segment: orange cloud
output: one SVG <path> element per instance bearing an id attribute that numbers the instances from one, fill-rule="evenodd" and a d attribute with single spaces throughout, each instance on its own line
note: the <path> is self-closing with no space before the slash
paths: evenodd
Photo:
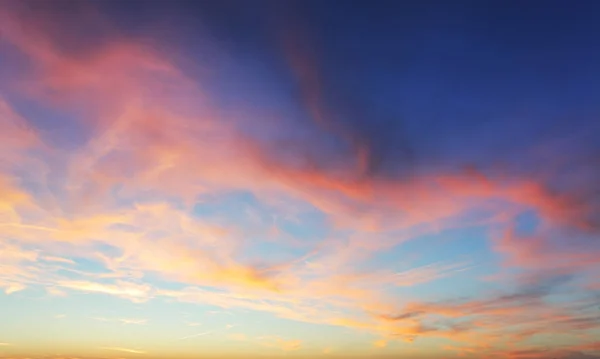
<path id="1" fill-rule="evenodd" d="M 378 348 L 382 348 L 386 347 L 388 343 L 387 340 L 383 339 L 382 339 L 375 341 L 373 344 L 374 347 Z"/>
<path id="2" fill-rule="evenodd" d="M 302 340 L 287 340 L 277 336 L 268 336 L 266 337 L 261 337 L 257 338 L 259 344 L 264 346 L 278 349 L 286 352 L 299 350 L 302 346 Z"/>

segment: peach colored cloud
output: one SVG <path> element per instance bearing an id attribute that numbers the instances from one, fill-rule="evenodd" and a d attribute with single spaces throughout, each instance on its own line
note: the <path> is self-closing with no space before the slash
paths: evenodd
<path id="1" fill-rule="evenodd" d="M 282 338 L 278 336 L 263 336 L 259 337 L 251 338 L 244 334 L 238 333 L 229 335 L 228 338 L 233 340 L 247 342 L 255 344 L 268 348 L 272 348 L 280 350 L 284 352 L 290 352 L 300 350 L 302 346 L 302 340 L 291 340 Z M 202 333 L 199 335 L 203 335 Z"/>
<path id="2" fill-rule="evenodd" d="M 263 337 L 256 338 L 258 343 L 266 347 L 275 348 L 286 352 L 299 350 L 302 346 L 302 340 L 289 340 L 276 336 L 267 336 Z"/>
<path id="3" fill-rule="evenodd" d="M 381 339 L 374 342 L 373 341 L 373 346 L 377 348 L 383 348 L 387 346 L 387 341 L 383 339 Z"/>

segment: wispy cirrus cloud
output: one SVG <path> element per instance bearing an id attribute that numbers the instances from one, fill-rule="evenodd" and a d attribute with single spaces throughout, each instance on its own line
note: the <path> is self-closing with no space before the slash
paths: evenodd
<path id="1" fill-rule="evenodd" d="M 143 325 L 147 324 L 148 320 L 146 319 L 121 318 L 113 318 L 95 317 L 91 317 L 91 319 L 104 322 L 113 322 L 120 323 L 126 325 Z"/>
<path id="2" fill-rule="evenodd" d="M 215 332 L 213 331 L 204 331 L 206 332 L 202 332 L 190 335 L 185 336 L 177 339 L 178 340 L 184 340 L 194 338 L 201 337 L 213 334 Z"/>
<path id="3" fill-rule="evenodd" d="M 47 261 L 54 262 L 62 263 L 67 264 L 77 264 L 73 260 L 66 258 L 50 256 L 46 256 L 46 257 L 42 258 Z"/>
<path id="4" fill-rule="evenodd" d="M 117 281 L 113 284 L 107 284 L 85 281 L 64 281 L 57 284 L 60 286 L 68 289 L 86 292 L 107 294 L 125 298 L 135 302 L 144 302 L 151 298 L 151 286 L 144 284 L 139 284 L 122 281 Z"/>
<path id="5" fill-rule="evenodd" d="M 116 347 L 101 347 L 100 349 L 111 351 L 115 351 L 127 353 L 136 354 L 146 354 L 147 352 L 142 350 L 126 348 Z"/>
<path id="6" fill-rule="evenodd" d="M 296 351 L 301 349 L 303 344 L 301 340 L 285 339 L 279 336 L 263 336 L 254 338 L 250 338 L 244 335 L 234 335 L 229 338 L 241 341 L 248 341 L 259 345 L 264 347 L 269 348 L 277 349 L 284 352 L 291 352 Z"/>

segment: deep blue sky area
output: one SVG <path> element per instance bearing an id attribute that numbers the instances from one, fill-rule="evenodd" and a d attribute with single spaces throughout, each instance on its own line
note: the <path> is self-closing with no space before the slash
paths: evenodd
<path id="1" fill-rule="evenodd" d="M 305 107 L 301 78 L 289 66 L 289 47 L 305 58 L 319 86 L 318 104 L 329 114 L 329 120 L 371 147 L 374 174 L 398 175 L 414 166 L 456 165 L 456 161 L 485 167 L 491 161 L 518 163 L 523 160 L 523 154 L 533 150 L 531 143 L 543 143 L 568 134 L 578 137 L 587 133 L 586 141 L 595 142 L 589 133 L 598 134 L 598 126 L 593 123 L 600 107 L 595 97 L 600 89 L 600 50 L 598 13 L 600 6 L 597 1 L 494 1 L 488 2 L 468 1 L 378 2 L 350 1 L 221 1 L 103 3 L 121 24 L 124 31 L 134 33 L 159 32 L 199 56 L 211 57 L 200 50 L 205 44 L 206 34 L 228 54 L 228 59 L 272 82 L 269 90 L 293 107 Z M 250 80 L 231 83 L 226 89 L 261 87 Z M 311 122 L 311 114 L 306 110 L 300 121 Z M 224 63 L 224 59 L 212 58 L 213 63 Z"/>

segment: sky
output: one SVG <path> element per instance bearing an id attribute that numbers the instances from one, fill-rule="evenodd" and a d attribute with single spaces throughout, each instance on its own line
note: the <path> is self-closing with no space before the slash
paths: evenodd
<path id="1" fill-rule="evenodd" d="M 0 358 L 154 359 L 221 358 L 442 358 L 600 359 L 600 20 L 600 1 L 573 1 L 262 1 L 21 1 L 0 1 Z"/>

